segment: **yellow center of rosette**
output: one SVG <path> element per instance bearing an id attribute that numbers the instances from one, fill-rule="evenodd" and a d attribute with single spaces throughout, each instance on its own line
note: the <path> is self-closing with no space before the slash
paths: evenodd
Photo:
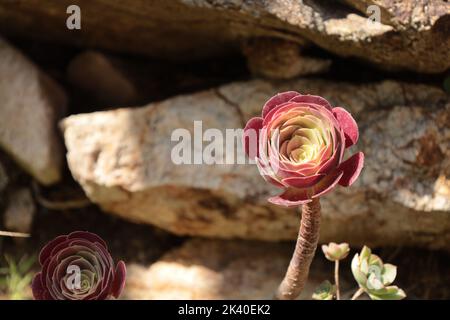
<path id="1" fill-rule="evenodd" d="M 319 115 L 310 110 L 299 110 L 297 109 L 283 114 L 273 123 L 270 138 L 270 142 L 273 148 L 275 143 L 278 147 L 280 160 L 296 164 L 314 163 L 316 164 L 323 160 L 327 159 L 331 154 L 332 140 L 332 128 L 329 122 Z"/>

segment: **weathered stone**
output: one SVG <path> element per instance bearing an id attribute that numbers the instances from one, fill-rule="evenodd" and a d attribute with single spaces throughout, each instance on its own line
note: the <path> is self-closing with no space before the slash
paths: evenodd
<path id="1" fill-rule="evenodd" d="M 171 251 L 149 267 L 133 264 L 128 266 L 127 283 L 122 299 L 271 299 L 283 277 L 289 262 L 293 247 L 293 244 L 278 244 L 249 241 L 238 241 L 206 240 L 194 239 L 187 242 L 179 248 Z M 312 266 L 310 276 L 300 299 L 310 299 L 315 288 L 324 280 L 330 277 L 329 268 L 326 272 L 322 261 L 316 260 Z"/>
<path id="2" fill-rule="evenodd" d="M 176 165 L 171 160 L 171 151 L 175 144 L 170 138 L 176 128 L 186 128 L 192 132 L 194 120 L 202 120 L 203 131 L 209 128 L 242 128 L 247 119 L 260 113 L 262 104 L 275 93 L 287 90 L 323 95 L 335 105 L 345 106 L 356 116 L 362 134 L 356 148 L 366 154 L 365 168 L 356 184 L 348 189 L 338 189 L 323 198 L 323 222 L 320 241 L 345 241 L 355 245 L 416 245 L 449 249 L 450 206 L 449 185 L 449 111 L 448 97 L 439 88 L 388 81 L 364 85 L 302 79 L 277 84 L 265 81 L 239 82 L 190 95 L 180 96 L 140 108 L 118 110 L 71 116 L 62 122 L 70 170 L 92 200 L 106 210 L 131 220 L 152 224 L 180 235 L 197 235 L 209 237 L 284 240 L 296 238 L 299 220 L 297 213 L 267 204 L 267 197 L 279 191 L 262 180 L 255 165 L 246 164 L 212 165 Z"/>
<path id="3" fill-rule="evenodd" d="M 3 219 L 3 223 L 6 229 L 10 231 L 14 231 L 19 232 L 26 233 L 30 232 L 35 211 L 35 204 L 30 191 L 28 188 L 22 188 L 14 191 L 10 196 L 8 200 L 8 205 L 4 213 Z"/>
<path id="4" fill-rule="evenodd" d="M 30 35 L 28 30 L 33 30 L 33 36 L 74 44 L 126 52 L 139 53 L 178 60 L 225 54 L 235 49 L 242 40 L 260 37 L 272 37 L 300 43 L 309 42 L 344 57 L 351 56 L 367 60 L 384 68 L 404 68 L 418 72 L 437 73 L 443 72 L 450 67 L 448 56 L 450 49 L 449 25 L 450 3 L 442 0 L 406 0 L 402 1 L 380 0 L 346 0 L 347 5 L 341 1 L 255 0 L 195 0 L 159 1 L 136 0 L 124 2 L 116 0 L 79 0 L 75 2 L 81 9 L 81 29 L 73 31 L 65 27 L 67 7 L 74 1 L 29 0 L 20 2 L 3 0 L 0 4 L 0 28 L 9 34 Z M 381 22 L 371 22 L 367 17 L 372 13 L 366 9 L 372 4 L 380 5 L 381 11 Z"/>
<path id="5" fill-rule="evenodd" d="M 65 94 L 59 86 L 43 73 L 38 70 L 36 66 L 18 51 L 0 38 L 0 146 L 8 153 L 29 173 L 43 184 L 50 184 L 60 180 L 60 169 L 63 155 L 56 125 L 63 112 L 66 102 Z"/>
<path id="6" fill-rule="evenodd" d="M 107 105 L 118 105 L 123 106 L 138 103 L 139 99 L 137 91 L 134 84 L 122 71 L 113 57 L 94 51 L 86 51 L 76 56 L 69 64 L 67 72 L 69 82 L 91 95 L 100 103 Z"/>
<path id="7" fill-rule="evenodd" d="M 278 39 L 256 38 L 243 44 L 243 51 L 247 58 L 247 63 L 250 70 L 253 74 L 271 79 L 291 79 L 300 76 L 322 73 L 328 70 L 331 64 L 331 60 L 310 57 L 302 55 L 301 49 L 297 43 Z"/>
<path id="8" fill-rule="evenodd" d="M 100 110 L 145 104 L 149 101 L 158 101 L 186 92 L 195 92 L 206 88 L 210 88 L 237 79 L 247 72 L 241 68 L 245 66 L 241 63 L 236 64 L 236 59 L 222 59 L 221 66 L 217 68 L 217 61 L 212 59 L 194 62 L 182 65 L 166 60 L 147 59 L 142 57 L 132 57 L 97 51 L 89 50 L 76 55 L 71 61 L 67 69 L 67 80 L 71 84 L 72 94 L 71 108 L 73 113 L 80 113 L 89 110 Z"/>
<path id="9" fill-rule="evenodd" d="M 347 3 L 357 9 L 364 14 L 373 14 L 373 10 L 370 10 L 369 6 L 376 6 L 380 9 L 381 15 L 380 14 L 381 21 L 385 24 L 394 26 L 400 29 L 406 29 L 427 30 L 444 14 L 449 14 L 450 10 L 447 1 L 421 0 L 402 1 L 380 0 L 343 0 Z"/>

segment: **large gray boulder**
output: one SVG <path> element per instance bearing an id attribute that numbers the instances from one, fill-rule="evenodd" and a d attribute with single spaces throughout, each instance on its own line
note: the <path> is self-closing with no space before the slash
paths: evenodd
<path id="1" fill-rule="evenodd" d="M 384 68 L 395 69 L 399 68 L 428 73 L 442 73 L 450 67 L 448 56 L 450 49 L 449 25 L 450 3 L 442 0 L 405 0 L 401 1 L 381 0 L 312 1 L 300 0 L 188 0 L 166 1 L 133 0 L 124 2 L 119 0 L 76 0 L 81 12 L 81 30 L 71 30 L 66 27 L 68 1 L 29 0 L 25 1 L 0 1 L 0 29 L 12 35 L 29 35 L 29 30 L 34 30 L 34 36 L 83 46 L 176 59 L 196 59 L 208 56 L 216 56 L 235 50 L 246 40 L 261 37 L 277 38 L 305 46 L 313 44 L 340 56 L 361 58 Z M 380 22 L 373 22 L 367 18 L 380 11 Z"/>
<path id="2" fill-rule="evenodd" d="M 63 115 L 66 105 L 66 96 L 61 87 L 49 77 L 38 69 L 36 65 L 6 41 L 0 38 L 0 146 L 11 156 L 30 174 L 42 184 L 51 184 L 56 182 L 60 179 L 63 156 L 62 147 L 56 124 Z"/>
<path id="3" fill-rule="evenodd" d="M 183 128 L 193 132 L 194 121 L 202 120 L 203 129 L 216 128 L 222 130 L 243 127 L 247 119 L 259 113 L 264 102 L 275 93 L 288 90 L 322 95 L 334 104 L 346 107 L 355 115 L 361 131 L 360 140 L 355 148 L 364 152 L 366 156 L 365 167 L 359 180 L 349 189 L 338 188 L 323 198 L 323 221 L 320 241 L 345 241 L 355 245 L 411 245 L 450 249 L 450 194 L 449 190 L 450 104 L 447 96 L 440 89 L 429 86 L 387 81 L 363 85 L 308 79 L 302 79 L 276 84 L 260 80 L 234 83 L 194 94 L 179 96 L 139 108 L 128 108 L 70 116 L 62 121 L 69 167 L 74 177 L 82 186 L 92 201 L 100 205 L 104 210 L 134 221 L 152 224 L 179 235 L 270 240 L 291 240 L 296 238 L 299 221 L 298 212 L 269 205 L 265 199 L 278 190 L 262 180 L 255 165 L 247 164 L 212 165 L 178 165 L 171 161 L 171 153 L 175 143 L 170 141 L 174 129 Z"/>

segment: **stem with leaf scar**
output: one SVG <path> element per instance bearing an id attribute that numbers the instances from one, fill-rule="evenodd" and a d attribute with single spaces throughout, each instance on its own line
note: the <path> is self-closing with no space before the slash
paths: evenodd
<path id="1" fill-rule="evenodd" d="M 307 280 L 311 263 L 313 259 L 318 242 L 321 212 L 320 200 L 316 198 L 308 203 L 302 205 L 302 213 L 300 227 L 295 249 L 285 276 L 278 289 L 274 298 L 280 300 L 291 300 L 295 299 L 299 296 L 303 289 Z"/>

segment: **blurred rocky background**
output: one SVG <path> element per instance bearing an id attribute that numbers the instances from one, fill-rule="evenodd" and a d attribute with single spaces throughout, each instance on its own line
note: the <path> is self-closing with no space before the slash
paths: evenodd
<path id="1" fill-rule="evenodd" d="M 93 231 L 106 239 L 114 256 L 125 260 L 130 270 L 124 299 L 241 299 L 270 298 L 288 264 L 300 219 L 298 212 L 269 205 L 266 200 L 275 190 L 263 181 L 254 165 L 176 165 L 170 161 L 172 130 L 183 127 L 193 132 L 193 121 L 203 120 L 203 128 L 241 128 L 249 118 L 258 114 L 264 102 L 277 92 L 291 90 L 324 96 L 333 104 L 348 108 L 358 121 L 361 136 L 357 148 L 366 153 L 366 165 L 358 182 L 347 190 L 339 189 L 323 198 L 322 242 L 348 242 L 355 251 L 364 244 L 371 246 L 383 259 L 399 266 L 399 284 L 411 299 L 450 298 L 450 4 L 443 0 L 342 0 L 338 1 L 188 0 L 0 0 L 0 230 L 30 233 L 31 237 L 23 239 L 0 237 L 0 298 L 29 298 L 28 282 L 39 247 L 55 236 L 79 229 Z M 318 252 L 304 298 L 310 298 L 313 287 L 331 276 L 332 268 Z M 81 10 L 81 29 L 67 29 L 67 8 L 75 3 Z M 349 273 L 349 257 L 344 265 L 343 292 L 351 292 L 356 286 Z M 370 22 L 369 6 L 380 8 L 380 22 Z"/>

